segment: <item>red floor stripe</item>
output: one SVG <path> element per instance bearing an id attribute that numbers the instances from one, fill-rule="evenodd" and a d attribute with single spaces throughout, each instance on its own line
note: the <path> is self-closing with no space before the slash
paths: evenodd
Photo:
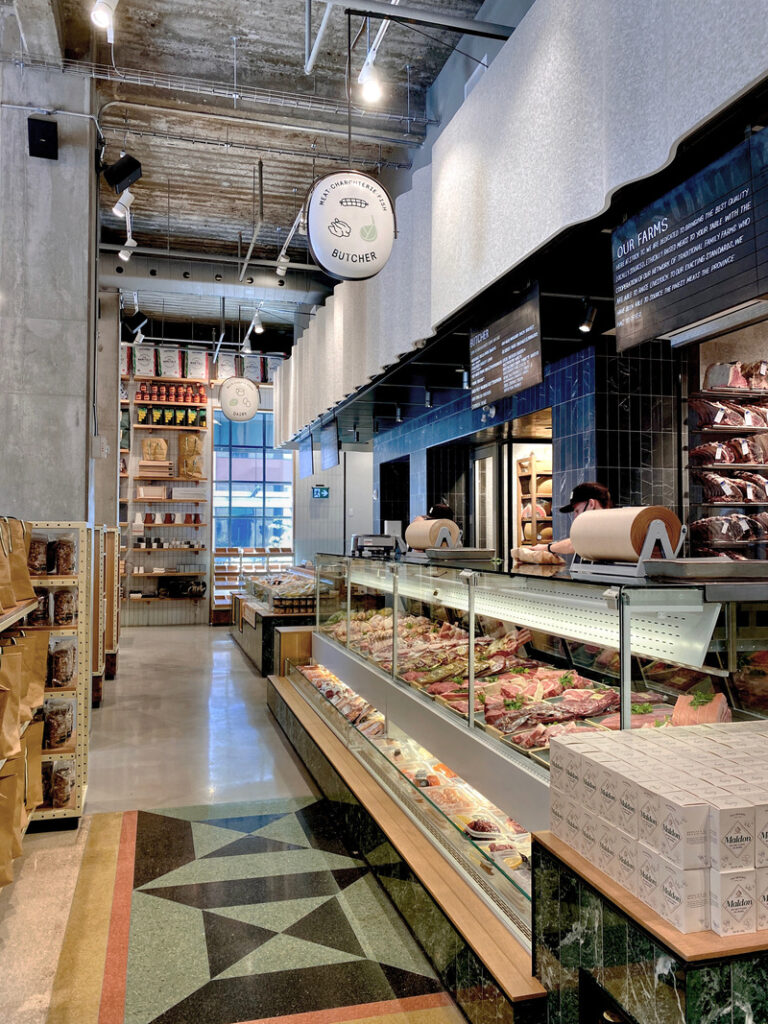
<path id="1" fill-rule="evenodd" d="M 444 1006 L 454 1005 L 450 996 L 446 992 L 379 1002 L 301 1013 L 293 1015 L 265 1018 L 244 1022 L 240 1024 L 336 1024 L 361 1018 L 379 1016 L 437 1008 Z"/>
<path id="2" fill-rule="evenodd" d="M 129 944 L 131 906 L 133 887 L 137 821 L 137 812 L 125 812 L 123 818 L 116 874 L 104 977 L 98 1024 L 123 1024 L 125 1005 L 127 965 Z"/>

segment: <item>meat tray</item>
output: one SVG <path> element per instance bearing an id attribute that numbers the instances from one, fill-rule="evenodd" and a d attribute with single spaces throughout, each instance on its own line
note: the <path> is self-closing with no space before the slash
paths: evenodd
<path id="1" fill-rule="evenodd" d="M 734 561 L 724 558 L 700 557 L 702 558 L 672 559 L 661 559 L 645 560 L 644 565 L 648 577 L 680 580 L 737 579 L 766 579 L 767 567 L 765 561 Z"/>

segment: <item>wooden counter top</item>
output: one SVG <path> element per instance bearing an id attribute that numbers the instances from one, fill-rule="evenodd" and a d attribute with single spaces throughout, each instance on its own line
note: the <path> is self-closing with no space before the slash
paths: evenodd
<path id="1" fill-rule="evenodd" d="M 722 937 L 709 930 L 684 935 L 614 880 L 593 865 L 549 831 L 533 833 L 533 839 L 570 868 L 585 881 L 651 934 L 662 944 L 688 962 L 712 960 L 764 952 L 768 949 L 768 931 L 764 930 L 742 935 Z"/>
<path id="2" fill-rule="evenodd" d="M 290 709 L 366 810 L 373 818 L 447 916 L 480 958 L 510 1001 L 515 1002 L 545 997 L 546 991 L 533 976 L 530 956 L 463 878 L 441 854 L 437 856 L 433 845 L 299 694 L 287 678 L 272 675 L 268 678 Z"/>

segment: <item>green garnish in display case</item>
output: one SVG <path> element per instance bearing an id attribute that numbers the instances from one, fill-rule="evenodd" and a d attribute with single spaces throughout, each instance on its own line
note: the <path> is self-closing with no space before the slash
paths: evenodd
<path id="1" fill-rule="evenodd" d="M 653 712 L 653 705 L 647 702 L 640 704 L 633 704 L 631 709 L 633 714 L 643 714 L 641 715 L 650 714 Z"/>
<path id="2" fill-rule="evenodd" d="M 705 693 L 696 691 L 690 704 L 692 708 L 697 708 L 705 706 L 714 700 L 715 694 L 713 693 Z"/>
<path id="3" fill-rule="evenodd" d="M 521 695 L 513 699 L 508 698 L 504 700 L 504 708 L 508 710 L 519 710 L 525 705 L 525 698 Z"/>

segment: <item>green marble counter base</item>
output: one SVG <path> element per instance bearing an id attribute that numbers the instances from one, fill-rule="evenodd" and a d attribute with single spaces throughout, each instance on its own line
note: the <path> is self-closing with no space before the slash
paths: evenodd
<path id="1" fill-rule="evenodd" d="M 337 823 L 345 842 L 369 867 L 409 927 L 433 966 L 440 980 L 472 1024 L 546 1024 L 544 1000 L 510 1003 L 481 961 L 437 905 L 417 877 L 354 795 L 272 685 L 268 683 L 268 704 L 281 727 L 325 796 L 335 804 L 338 812 Z"/>
<path id="2" fill-rule="evenodd" d="M 533 901 L 534 973 L 548 992 L 548 1024 L 578 1024 L 582 1021 L 601 1020 L 595 1002 L 603 1003 L 599 1008 L 617 1008 L 636 1024 L 757 1024 L 768 1021 L 768 950 L 763 954 L 689 963 L 668 950 L 560 860 L 534 841 L 533 852 Z"/>

